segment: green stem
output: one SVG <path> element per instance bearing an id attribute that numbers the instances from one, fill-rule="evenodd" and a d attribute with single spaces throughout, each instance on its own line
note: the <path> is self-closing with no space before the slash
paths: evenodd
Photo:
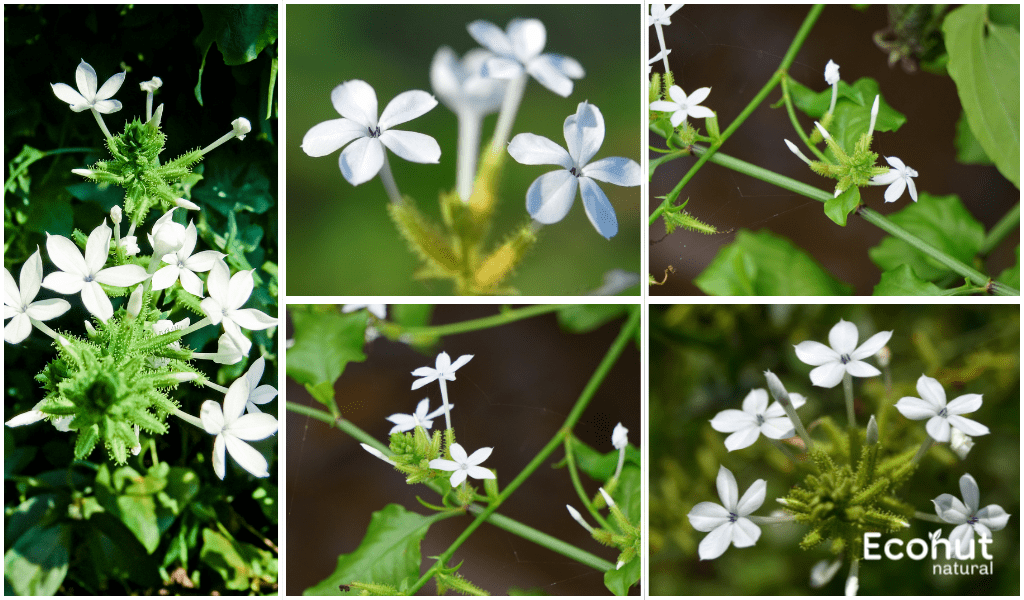
<path id="1" fill-rule="evenodd" d="M 979 253 L 982 257 L 987 256 L 1014 228 L 1019 227 L 1020 219 L 1020 203 L 1018 202 L 988 233 L 982 243 Z"/>
<path id="2" fill-rule="evenodd" d="M 925 513 L 919 511 L 915 511 L 914 518 L 925 521 L 946 525 L 949 524 L 938 517 L 938 516 Z"/>
<path id="3" fill-rule="evenodd" d="M 534 305 L 522 308 L 507 310 L 497 315 L 444 325 L 416 327 L 403 327 L 394 323 L 381 322 L 378 327 L 382 333 L 392 339 L 402 336 L 417 337 L 440 337 L 490 328 L 511 323 L 520 320 L 563 309 L 573 305 L 561 304 L 555 305 Z"/>
<path id="4" fill-rule="evenodd" d="M 55 155 L 67 153 L 84 153 L 97 151 L 97 148 L 81 147 L 76 147 L 72 148 L 60 148 L 44 152 L 36 158 L 27 160 L 19 165 L 11 174 L 5 183 L 5 190 L 11 186 L 15 179 L 25 172 L 30 166 L 39 160 Z"/>
<path id="5" fill-rule="evenodd" d="M 611 530 L 608 523 L 602 516 L 593 506 L 582 485 L 575 463 L 572 447 L 572 443 L 575 437 L 570 435 L 565 438 L 564 443 L 566 455 L 566 462 L 573 485 L 583 505 L 593 517 L 597 520 L 601 527 Z"/>
<path id="6" fill-rule="evenodd" d="M 823 162 L 829 162 L 824 155 L 810 140 L 803 130 L 797 118 L 789 92 L 788 85 L 788 75 L 781 78 L 781 83 L 786 109 L 795 131 L 803 143 L 808 148 Z"/>
<path id="7" fill-rule="evenodd" d="M 799 464 L 799 462 L 795 455 L 783 443 L 776 439 L 767 438 L 772 444 L 774 446 L 788 458 L 794 465 Z"/>
<path id="8" fill-rule="evenodd" d="M 514 520 L 494 512 L 488 519 L 489 523 L 547 548 L 599 571 L 604 572 L 614 569 L 614 564 L 552 536 Z M 479 505 L 471 505 L 468 510 L 475 515 L 483 514 L 485 508 Z"/>
<path id="9" fill-rule="evenodd" d="M 640 311 L 633 311 L 577 400 L 562 426 L 545 446 L 534 458 L 502 491 L 499 495 L 459 536 L 426 572 L 407 592 L 413 594 L 429 581 L 437 570 L 445 565 L 454 553 L 483 522 L 539 467 L 567 436 L 571 435 L 574 427 L 597 390 L 626 346 L 633 337 L 640 323 Z"/>
<path id="10" fill-rule="evenodd" d="M 671 204 L 678 196 L 682 189 L 702 166 L 711 159 L 715 153 L 761 103 L 780 81 L 792 63 L 818 17 L 825 6 L 820 4 L 813 6 L 802 24 L 781 63 L 779 67 L 772 77 L 739 115 L 722 134 L 717 144 L 712 144 L 709 151 L 701 156 L 672 191 L 666 195 L 665 200 L 654 210 L 649 219 L 649 225 L 653 225 L 656 220 Z"/>

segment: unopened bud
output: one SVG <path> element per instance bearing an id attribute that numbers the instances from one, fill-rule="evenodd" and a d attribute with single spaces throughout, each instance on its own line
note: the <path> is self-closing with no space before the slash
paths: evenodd
<path id="1" fill-rule="evenodd" d="M 820 132 L 824 139 L 831 140 L 832 138 L 829 133 L 825 129 L 819 122 L 815 121 L 815 125 L 819 132 Z"/>
<path id="2" fill-rule="evenodd" d="M 566 507 L 570 513 L 573 519 L 577 522 L 589 532 L 593 533 L 593 528 L 585 521 L 580 513 L 576 509 L 571 506 L 567 504 Z"/>
<path id="3" fill-rule="evenodd" d="M 950 447 L 959 457 L 963 461 L 967 456 L 974 444 L 973 439 L 960 430 L 955 427 L 951 427 L 951 436 Z"/>
<path id="4" fill-rule="evenodd" d="M 876 357 L 880 366 L 884 367 L 888 367 L 890 363 L 892 353 L 888 346 L 884 346 L 876 353 Z"/>
<path id="5" fill-rule="evenodd" d="M 126 309 L 129 315 L 133 317 L 137 317 L 141 311 L 144 287 L 143 285 L 138 285 L 132 293 L 129 299 Z"/>
<path id="6" fill-rule="evenodd" d="M 764 374 L 766 378 L 769 390 L 774 399 L 784 406 L 791 405 L 791 402 L 789 394 L 784 386 L 777 376 L 769 370 L 765 370 Z"/>
<path id="7" fill-rule="evenodd" d="M 610 495 L 605 491 L 602 486 L 599 491 L 603 497 L 606 503 L 610 507 L 615 507 L 616 505 Z"/>
<path id="8" fill-rule="evenodd" d="M 94 177 L 94 172 L 89 169 L 71 169 L 71 173 L 90 178 Z"/>
<path id="9" fill-rule="evenodd" d="M 111 220 L 115 225 L 119 225 L 122 221 L 123 213 L 121 207 L 115 205 L 110 212 L 110 216 Z"/>
<path id="10" fill-rule="evenodd" d="M 879 430 L 874 415 L 871 415 L 867 426 L 866 435 L 866 444 L 870 446 L 878 443 L 879 439 Z"/>
<path id="11" fill-rule="evenodd" d="M 162 86 L 162 80 L 158 77 L 154 77 L 149 81 L 140 83 L 140 89 L 145 92 L 151 93 L 155 92 L 158 88 Z"/>
<path id="12" fill-rule="evenodd" d="M 184 208 L 188 210 L 200 210 L 200 207 L 196 204 L 186 199 L 182 198 L 179 198 L 174 201 L 176 206 Z"/>
<path id="13" fill-rule="evenodd" d="M 247 134 L 251 131 L 251 124 L 246 118 L 241 117 L 231 122 L 234 134 L 239 140 L 243 140 Z"/>
<path id="14" fill-rule="evenodd" d="M 394 462 L 377 449 L 365 443 L 360 443 L 361 447 L 369 453 L 378 458 L 390 464 L 394 465 Z"/>

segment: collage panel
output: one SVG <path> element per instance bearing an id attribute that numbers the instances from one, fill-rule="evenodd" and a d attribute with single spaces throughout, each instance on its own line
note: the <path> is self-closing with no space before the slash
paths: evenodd
<path id="1" fill-rule="evenodd" d="M 650 568 L 650 595 L 974 595 L 1019 595 L 1019 528 L 1020 305 L 652 305 L 650 316 Z"/>
<path id="2" fill-rule="evenodd" d="M 648 191 L 650 274 L 659 284 L 649 287 L 650 296 L 856 296 L 1019 295 L 1020 147 L 1019 5 L 684 5 L 652 5 L 648 22 L 650 183 Z"/>
<path id="3" fill-rule="evenodd" d="M 388 305 L 289 305 L 287 328 L 294 342 L 287 353 L 287 485 L 288 595 L 434 594 L 555 595 L 640 595 L 641 391 L 640 307 L 636 305 Z"/>
<path id="4" fill-rule="evenodd" d="M 458 295 L 639 295 L 642 254 L 639 203 L 642 184 L 637 116 L 641 101 L 634 85 L 642 32 L 638 5 L 364 5 L 288 5 L 288 220 L 289 294 L 361 296 Z"/>
<path id="5" fill-rule="evenodd" d="M 279 593 L 277 396 L 278 236 L 277 5 L 80 5 L 5 5 L 4 145 L 6 162 L 4 264 L 4 415 L 5 595 L 273 595 Z"/>

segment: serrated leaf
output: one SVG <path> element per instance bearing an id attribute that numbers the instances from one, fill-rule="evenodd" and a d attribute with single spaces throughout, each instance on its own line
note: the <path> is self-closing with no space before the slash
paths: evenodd
<path id="1" fill-rule="evenodd" d="M 910 204 L 901 211 L 889 215 L 888 219 L 939 250 L 969 265 L 980 249 L 984 239 L 984 228 L 966 209 L 956 195 L 934 196 L 922 191 L 918 202 Z M 911 266 L 918 277 L 925 281 L 934 281 L 952 273 L 949 269 L 914 248 L 908 243 L 893 237 L 886 237 L 880 244 L 869 250 L 870 259 L 884 271 L 891 271 L 903 264 Z"/>
<path id="2" fill-rule="evenodd" d="M 298 382 L 318 390 L 317 399 L 326 404 L 333 398 L 333 386 L 344 370 L 348 362 L 360 362 L 366 359 L 363 349 L 368 315 L 364 311 L 342 314 L 335 312 L 320 313 L 295 311 L 292 316 L 295 332 L 295 344 L 287 352 L 287 374 Z"/>
<path id="3" fill-rule="evenodd" d="M 904 264 L 892 270 L 883 273 L 880 282 L 874 288 L 873 295 L 878 296 L 933 296 L 942 294 L 942 289 L 932 283 L 921 280 L 909 265 Z"/>
<path id="4" fill-rule="evenodd" d="M 426 516 L 411 512 L 396 504 L 389 504 L 384 509 L 374 512 L 365 536 L 358 547 L 351 553 L 339 555 L 335 571 L 321 582 L 305 590 L 304 595 L 358 595 L 358 590 L 343 591 L 338 588 L 354 581 L 365 582 L 388 583 L 402 590 L 419 578 L 421 557 L 420 544 L 432 524 L 446 516 L 442 514 Z"/>
<path id="5" fill-rule="evenodd" d="M 949 58 L 947 69 L 955 84 L 971 130 L 986 153 L 994 162 L 999 171 L 1019 189 L 1020 185 L 1020 33 L 1011 26 L 999 25 L 987 20 L 987 5 L 964 5 L 948 14 L 942 26 Z"/>
<path id="6" fill-rule="evenodd" d="M 837 197 L 835 197 L 825 202 L 824 209 L 825 214 L 833 221 L 839 225 L 845 227 L 848 215 L 856 209 L 860 204 L 860 196 L 858 187 L 852 186 Z"/>
<path id="7" fill-rule="evenodd" d="M 702 290 L 709 295 L 782 295 L 786 296 L 847 295 L 851 293 L 851 288 L 832 277 L 810 256 L 785 238 L 779 237 L 767 231 L 753 232 L 740 229 L 734 242 L 722 248 L 714 260 L 693 282 Z"/>

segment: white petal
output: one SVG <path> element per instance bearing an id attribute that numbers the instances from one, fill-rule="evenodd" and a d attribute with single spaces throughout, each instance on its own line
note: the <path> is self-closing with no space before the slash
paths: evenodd
<path id="1" fill-rule="evenodd" d="M 76 83 L 79 90 L 86 98 L 90 103 L 95 99 L 98 82 L 98 79 L 95 70 L 87 63 L 82 59 L 76 70 Z"/>
<path id="2" fill-rule="evenodd" d="M 978 422 L 958 415 L 950 415 L 948 418 L 950 425 L 960 430 L 964 433 L 970 436 L 979 436 L 989 434 L 990 432 L 989 428 Z"/>
<path id="3" fill-rule="evenodd" d="M 639 186 L 642 181 L 641 169 L 639 164 L 634 160 L 622 157 L 607 157 L 586 165 L 581 171 L 584 176 L 604 182 L 625 187 Z"/>
<path id="4" fill-rule="evenodd" d="M 456 463 L 463 464 L 467 462 L 468 457 L 463 447 L 460 444 L 456 443 L 451 445 L 449 451 L 452 458 Z"/>
<path id="5" fill-rule="evenodd" d="M 68 85 L 63 83 L 50 84 L 55 95 L 61 100 L 73 106 L 84 106 L 88 104 L 88 101 L 78 92 Z"/>
<path id="6" fill-rule="evenodd" d="M 4 292 L 4 303 L 6 307 L 21 309 L 25 301 L 22 293 L 20 293 L 18 284 L 15 281 L 9 270 L 5 268 L 4 285 L 3 294 Z M 22 272 L 23 274 L 25 269 L 23 265 Z M 5 319 L 10 317 L 5 316 Z"/>
<path id="7" fill-rule="evenodd" d="M 724 443 L 729 452 L 746 448 L 754 444 L 758 438 L 761 430 L 755 425 L 751 424 L 749 427 L 739 430 L 727 437 Z"/>
<path id="8" fill-rule="evenodd" d="M 817 367 L 811 371 L 810 376 L 812 383 L 816 386 L 830 388 L 834 387 L 840 383 L 846 370 L 844 365 L 837 361 Z"/>
<path id="9" fill-rule="evenodd" d="M 850 355 L 852 360 L 861 360 L 874 355 L 883 348 L 892 336 L 893 331 L 884 331 L 876 334 L 871 337 L 862 344 L 853 352 Z"/>
<path id="10" fill-rule="evenodd" d="M 732 540 L 735 547 L 741 548 L 754 546 L 760 536 L 761 532 L 760 528 L 750 520 L 745 518 L 739 518 L 734 525 L 732 535 Z"/>
<path id="11" fill-rule="evenodd" d="M 310 157 L 320 157 L 330 154 L 356 139 L 368 136 L 367 126 L 345 118 L 326 121 L 313 126 L 305 135 L 301 145 L 302 150 Z"/>
<path id="12" fill-rule="evenodd" d="M 835 352 L 841 355 L 852 353 L 856 349 L 859 334 L 856 325 L 841 319 L 829 332 L 829 341 L 830 345 Z"/>
<path id="13" fill-rule="evenodd" d="M 715 113 L 711 109 L 701 106 L 690 106 L 687 110 L 689 117 L 696 118 L 701 118 L 705 119 L 714 117 Z"/>
<path id="14" fill-rule="evenodd" d="M 215 439 L 211 457 L 212 459 L 212 465 L 217 476 L 223 480 L 225 476 L 225 447 L 224 436 L 218 434 Z"/>
<path id="15" fill-rule="evenodd" d="M 14 316 L 4 327 L 4 338 L 7 343 L 17 344 L 23 341 L 30 335 L 32 328 L 29 316 L 25 312 Z"/>
<path id="16" fill-rule="evenodd" d="M 216 299 L 218 304 L 223 304 L 223 300 L 227 297 L 230 278 L 230 269 L 223 260 L 219 260 L 214 263 L 206 282 L 208 292 L 210 296 Z"/>
<path id="17" fill-rule="evenodd" d="M 928 420 L 926 424 L 926 430 L 933 440 L 940 442 L 948 442 L 950 439 L 950 424 L 947 418 L 936 416 Z"/>
<path id="18" fill-rule="evenodd" d="M 411 390 L 415 390 L 420 388 L 438 379 L 438 376 L 434 370 L 431 370 L 431 374 L 427 376 L 421 378 L 414 381 L 412 385 Z"/>
<path id="19" fill-rule="evenodd" d="M 223 258 L 225 255 L 219 252 L 210 250 L 211 251 L 202 251 L 187 258 L 184 262 L 185 266 L 190 270 L 194 272 L 205 272 L 211 270 L 215 262 Z"/>
<path id="20" fill-rule="evenodd" d="M 518 77 L 523 74 L 524 68 L 519 62 L 513 59 L 502 57 L 494 56 L 489 58 L 485 61 L 481 70 L 482 77 L 502 80 L 513 79 Z"/>
<path id="21" fill-rule="evenodd" d="M 94 282 L 84 284 L 81 293 L 83 303 L 88 311 L 104 322 L 110 319 L 113 314 L 113 308 L 109 299 L 99 284 Z"/>
<path id="22" fill-rule="evenodd" d="M 215 299 L 211 297 L 207 297 L 201 301 L 200 305 L 207 318 L 209 318 L 212 324 L 217 325 L 221 323 L 223 318 L 223 305 Z"/>
<path id="23" fill-rule="evenodd" d="M 34 423 L 45 419 L 46 414 L 37 410 L 31 410 L 17 415 L 6 422 L 5 425 L 9 427 L 16 427 Z"/>
<path id="24" fill-rule="evenodd" d="M 264 384 L 257 387 L 251 392 L 248 401 L 253 404 L 261 405 L 269 402 L 278 396 L 278 391 L 272 386 L 268 384 Z"/>
<path id="25" fill-rule="evenodd" d="M 384 148 L 379 139 L 369 138 L 359 138 L 343 150 L 339 159 L 339 167 L 346 180 L 353 185 L 359 185 L 375 177 L 382 167 L 384 159 Z"/>
<path id="26" fill-rule="evenodd" d="M 872 177 L 870 181 L 872 184 L 879 185 L 888 185 L 900 178 L 900 174 L 896 171 L 891 169 L 888 172 Z"/>
<path id="27" fill-rule="evenodd" d="M 437 164 L 441 155 L 441 150 L 435 139 L 428 135 L 415 132 L 395 130 L 390 130 L 382 133 L 379 140 L 396 155 L 410 162 L 429 164 Z"/>
<path id="28" fill-rule="evenodd" d="M 99 89 L 96 93 L 96 100 L 106 100 L 112 97 L 120 88 L 125 80 L 126 72 L 122 72 L 114 75 L 107 79 L 103 85 Z"/>
<path id="29" fill-rule="evenodd" d="M 238 309 L 232 315 L 232 320 L 239 326 L 249 330 L 262 330 L 277 325 L 277 320 L 256 309 Z"/>
<path id="30" fill-rule="evenodd" d="M 49 260 L 62 271 L 71 274 L 85 276 L 88 272 L 88 268 L 85 260 L 79 248 L 70 240 L 62 236 L 48 234 L 46 244 Z"/>
<path id="31" fill-rule="evenodd" d="M 92 231 L 89 236 L 87 241 L 84 259 L 90 274 L 94 274 L 98 272 L 103 268 L 109 253 L 109 245 L 112 235 L 112 230 L 108 227 L 105 222 Z"/>
<path id="32" fill-rule="evenodd" d="M 236 273 L 231 277 L 228 283 L 226 297 L 222 300 L 227 307 L 236 309 L 244 305 L 251 295 L 254 286 L 254 282 L 252 272 L 248 270 L 244 270 Z"/>
<path id="33" fill-rule="evenodd" d="M 452 363 L 450 365 L 447 370 L 450 372 L 454 372 L 463 366 L 467 363 L 472 359 L 474 355 L 462 355 Z"/>
<path id="34" fill-rule="evenodd" d="M 224 439 L 227 446 L 228 451 L 234 460 L 248 472 L 257 477 L 269 477 L 268 466 L 267 460 L 256 450 L 244 442 L 230 435 L 222 435 L 217 438 Z"/>
<path id="35" fill-rule="evenodd" d="M 926 400 L 931 404 L 936 407 L 937 412 L 946 406 L 946 396 L 944 390 L 941 385 L 936 379 L 922 375 L 917 382 L 916 387 L 922 399 Z"/>
<path id="36" fill-rule="evenodd" d="M 674 112 L 680 110 L 680 106 L 676 103 L 662 100 L 649 103 L 650 109 L 655 111 L 662 112 Z"/>
<path id="37" fill-rule="evenodd" d="M 248 380 L 244 377 L 239 377 L 230 385 L 223 402 L 223 412 L 226 425 L 225 429 L 230 429 L 243 413 L 247 401 L 251 390 Z"/>
<path id="38" fill-rule="evenodd" d="M 972 515 L 978 511 L 980 503 L 980 491 L 976 481 L 970 474 L 964 474 L 959 481 L 960 490 L 969 514 Z"/>
<path id="39" fill-rule="evenodd" d="M 857 360 L 853 360 L 845 365 L 847 371 L 851 376 L 860 377 L 871 377 L 880 375 L 881 373 L 877 368 L 865 362 Z"/>
<path id="40" fill-rule="evenodd" d="M 572 80 L 563 73 L 560 62 L 554 59 L 552 54 L 545 54 L 530 61 L 526 67 L 527 72 L 535 78 L 541 85 L 562 97 L 568 97 L 572 92 L 574 85 Z"/>
<path id="41" fill-rule="evenodd" d="M 765 499 L 766 493 L 766 480 L 760 479 L 755 481 L 738 502 L 736 511 L 739 516 L 744 517 L 752 513 L 761 507 Z"/>
<path id="42" fill-rule="evenodd" d="M 178 280 L 179 270 L 176 265 L 167 265 L 153 274 L 152 281 L 152 290 L 161 290 L 169 288 Z"/>
<path id="43" fill-rule="evenodd" d="M 513 47 L 508 37 L 502 29 L 487 21 L 479 20 L 471 22 L 467 26 L 467 30 L 474 40 L 486 48 L 497 54 L 509 56 L 513 54 Z"/>
<path id="44" fill-rule="evenodd" d="M 377 128 L 377 99 L 373 88 L 366 81 L 352 80 L 339 85 L 332 90 L 331 97 L 332 104 L 340 115 L 366 127 Z"/>
<path id="45" fill-rule="evenodd" d="M 424 114 L 438 105 L 437 100 L 427 92 L 419 90 L 412 90 L 400 94 L 390 101 L 381 115 L 378 124 L 382 132 L 390 129 L 394 126 L 411 120 Z"/>
<path id="46" fill-rule="evenodd" d="M 1002 530 L 1006 526 L 1011 515 L 1006 513 L 999 505 L 990 505 L 983 508 L 976 513 L 979 522 L 983 524 L 992 531 L 997 531 Z"/>
<path id="47" fill-rule="evenodd" d="M 950 534 L 949 539 L 951 543 L 953 553 L 952 556 L 955 557 L 957 552 L 961 555 L 968 555 L 974 536 L 974 531 L 971 525 L 967 524 L 962 524 L 955 528 Z"/>
<path id="48" fill-rule="evenodd" d="M 569 171 L 573 166 L 573 161 L 568 152 L 556 143 L 545 137 L 529 133 L 523 133 L 515 136 L 508 146 L 508 152 L 517 162 L 527 165 L 558 165 Z"/>
<path id="49" fill-rule="evenodd" d="M 686 98 L 686 103 L 691 107 L 702 103 L 709 95 L 711 91 L 711 87 L 704 87 L 696 90 Z"/>
<path id="50" fill-rule="evenodd" d="M 691 509 L 687 516 L 692 527 L 698 531 L 709 532 L 722 525 L 729 522 L 731 516 L 728 510 L 721 506 L 712 502 L 705 501 L 699 503 Z"/>
<path id="51" fill-rule="evenodd" d="M 937 415 L 937 410 L 932 404 L 924 400 L 913 397 L 903 397 L 895 405 L 898 411 L 905 417 L 912 420 L 920 420 L 929 419 Z"/>
<path id="52" fill-rule="evenodd" d="M 752 389 L 743 400 L 742 405 L 743 411 L 748 414 L 753 416 L 765 414 L 769 401 L 767 392 L 763 389 Z"/>
<path id="53" fill-rule="evenodd" d="M 485 468 L 477 466 L 470 466 L 466 472 L 468 476 L 477 479 L 497 479 L 493 472 Z"/>
<path id="54" fill-rule="evenodd" d="M 906 187 L 906 179 L 899 177 L 887 188 L 884 194 L 885 202 L 896 202 L 903 193 Z"/>
<path id="55" fill-rule="evenodd" d="M 752 415 L 744 411 L 733 409 L 726 409 L 718 413 L 710 422 L 711 426 L 717 431 L 730 433 L 750 428 L 756 428 L 756 418 Z"/>
<path id="56" fill-rule="evenodd" d="M 253 441 L 265 439 L 275 434 L 278 429 L 278 421 L 274 416 L 264 413 L 246 414 L 238 418 L 235 422 L 231 424 L 228 430 L 232 435 L 242 440 Z"/>
<path id="57" fill-rule="evenodd" d="M 729 512 L 735 512 L 738 499 L 738 487 L 734 476 L 731 471 L 723 466 L 721 466 L 716 479 L 716 484 L 719 495 L 723 505 Z"/>
<path id="58" fill-rule="evenodd" d="M 888 164 L 896 169 L 901 171 L 905 169 L 906 167 L 902 160 L 896 157 L 885 157 L 885 159 L 888 163 Z"/>
<path id="59" fill-rule="evenodd" d="M 42 287 L 55 291 L 61 294 L 68 295 L 75 294 L 81 291 L 85 284 L 83 276 L 76 274 L 68 273 L 60 271 L 56 271 L 46 276 L 42 283 Z"/>
<path id="60" fill-rule="evenodd" d="M 182 288 L 191 294 L 199 298 L 203 298 L 203 284 L 201 279 L 194 273 L 187 269 L 181 269 L 178 274 Z"/>
<path id="61" fill-rule="evenodd" d="M 213 400 L 206 400 L 201 406 L 199 417 L 204 429 L 208 434 L 215 435 L 219 435 L 223 430 L 225 426 L 225 419 L 220 404 Z"/>
<path id="62" fill-rule="evenodd" d="M 5 289 L 5 293 L 10 293 L 13 298 L 20 290 L 20 299 L 23 304 L 30 304 L 38 293 L 41 284 L 43 271 L 40 250 L 37 248 L 36 252 L 32 254 L 22 267 L 19 278 L 20 285 L 10 290 Z M 8 281 L 4 281 L 8 285 L 14 282 L 8 271 L 7 276 Z"/>
<path id="63" fill-rule="evenodd" d="M 981 408 L 983 401 L 982 395 L 978 394 L 965 394 L 951 401 L 947 406 L 947 410 L 949 414 L 957 415 L 968 414 L 976 411 Z"/>
<path id="64" fill-rule="evenodd" d="M 96 273 L 94 279 L 103 284 L 121 287 L 128 287 L 144 281 L 148 276 L 145 269 L 140 265 L 124 265 L 106 268 Z"/>
<path id="65" fill-rule="evenodd" d="M 588 164 L 600 148 L 605 136 L 605 128 L 603 116 L 597 107 L 586 102 L 582 102 L 578 106 L 576 113 L 567 117 L 563 125 L 563 134 L 566 140 L 569 153 L 574 159 L 576 164 L 582 167 Z"/>
<path id="66" fill-rule="evenodd" d="M 98 101 L 91 107 L 97 111 L 98 113 L 109 114 L 120 111 L 122 107 L 121 102 L 116 100 L 101 100 L 103 101 Z"/>
<path id="67" fill-rule="evenodd" d="M 450 471 L 456 471 L 462 468 L 458 463 L 445 459 L 433 459 L 428 464 L 429 468 Z"/>
<path id="68" fill-rule="evenodd" d="M 709 560 L 717 558 L 723 554 L 728 548 L 732 540 L 733 523 L 726 523 L 711 531 L 701 542 L 698 549 L 700 560 Z"/>
<path id="69" fill-rule="evenodd" d="M 540 54 L 546 43 L 546 30 L 542 22 L 536 19 L 513 19 L 507 26 L 508 38 L 512 45 L 514 55 L 521 61 L 525 63 L 530 59 Z"/>
<path id="70" fill-rule="evenodd" d="M 618 231 L 618 226 L 615 212 L 609 200 L 597 183 L 588 177 L 579 177 L 579 183 L 584 209 L 591 223 L 600 235 L 608 239 L 616 235 Z"/>
<path id="71" fill-rule="evenodd" d="M 485 447 L 479 449 L 467 458 L 465 462 L 470 465 L 476 466 L 483 462 L 491 455 L 493 448 L 489 447 Z"/>
<path id="72" fill-rule="evenodd" d="M 531 185 L 527 192 L 526 201 L 526 207 L 529 214 L 540 223 L 549 224 L 557 222 L 563 219 L 571 207 L 577 191 L 577 178 L 564 169 L 548 173 L 537 178 Z"/>
<path id="73" fill-rule="evenodd" d="M 63 314 L 69 310 L 71 306 L 68 302 L 62 299 L 49 299 L 32 302 L 25 313 L 31 318 L 40 321 L 46 321 L 57 317 Z"/>
<path id="74" fill-rule="evenodd" d="M 916 186 L 913 180 L 909 176 L 905 180 L 909 189 L 909 192 L 912 199 L 915 203 L 918 200 Z"/>
<path id="75" fill-rule="evenodd" d="M 453 488 L 459 486 L 466 479 L 467 475 L 467 470 L 461 469 L 454 471 L 450 478 L 450 482 Z"/>
<path id="76" fill-rule="evenodd" d="M 833 349 L 818 342 L 812 341 L 806 341 L 794 346 L 797 357 L 803 363 L 814 366 L 818 366 L 839 360 L 839 354 Z"/>

